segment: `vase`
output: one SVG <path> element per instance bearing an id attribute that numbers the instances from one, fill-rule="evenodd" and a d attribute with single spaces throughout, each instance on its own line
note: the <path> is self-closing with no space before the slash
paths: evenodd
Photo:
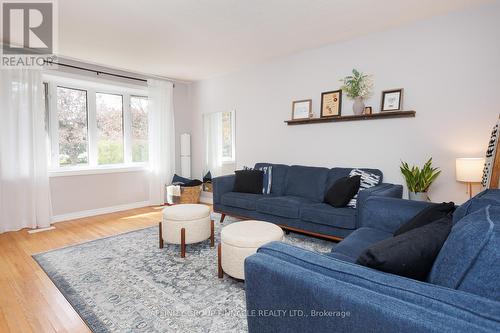
<path id="1" fill-rule="evenodd" d="M 354 115 L 362 115 L 364 111 L 365 105 L 362 97 L 356 97 L 354 100 L 353 109 Z"/>
<path id="2" fill-rule="evenodd" d="M 429 196 L 428 198 L 427 192 L 413 192 L 409 191 L 409 199 L 415 201 L 422 201 L 426 202 L 430 201 Z"/>

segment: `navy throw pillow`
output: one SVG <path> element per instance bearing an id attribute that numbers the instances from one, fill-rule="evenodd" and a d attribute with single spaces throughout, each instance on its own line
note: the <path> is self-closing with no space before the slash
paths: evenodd
<path id="1" fill-rule="evenodd" d="M 347 176 L 339 179 L 333 184 L 327 192 L 325 196 L 324 201 L 332 206 L 337 208 L 346 207 L 350 200 L 358 193 L 360 186 L 361 179 L 361 175 L 357 175 L 352 177 Z"/>
<path id="2" fill-rule="evenodd" d="M 455 209 L 455 204 L 452 202 L 446 203 L 442 202 L 444 203 L 432 205 L 424 209 L 411 219 L 407 222 L 400 226 L 398 230 L 397 229 L 393 236 L 397 236 L 411 230 L 425 225 L 444 217 L 449 216 L 453 213 Z"/>
<path id="3" fill-rule="evenodd" d="M 234 183 L 233 192 L 248 193 L 258 194 L 262 194 L 263 178 L 264 172 L 259 170 L 236 170 L 235 173 L 235 181 Z"/>

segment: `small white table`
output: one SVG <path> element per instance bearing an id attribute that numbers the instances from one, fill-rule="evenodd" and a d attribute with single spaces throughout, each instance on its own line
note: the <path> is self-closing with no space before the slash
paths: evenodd
<path id="1" fill-rule="evenodd" d="M 255 253 L 260 246 L 272 241 L 281 241 L 283 238 L 283 232 L 281 228 L 274 224 L 262 221 L 251 220 L 233 223 L 223 228 L 221 232 L 221 242 L 218 246 L 218 274 L 219 278 L 223 277 L 224 272 L 233 277 L 239 279 L 244 280 L 244 262 L 245 258 Z"/>
<path id="2" fill-rule="evenodd" d="M 159 247 L 163 248 L 165 242 L 172 244 L 181 244 L 181 258 L 185 257 L 186 244 L 191 244 L 201 242 L 210 238 L 211 242 L 211 247 L 214 247 L 214 221 L 210 219 L 210 209 L 207 205 L 197 204 L 179 204 L 165 207 L 163 211 L 163 221 L 159 223 Z"/>

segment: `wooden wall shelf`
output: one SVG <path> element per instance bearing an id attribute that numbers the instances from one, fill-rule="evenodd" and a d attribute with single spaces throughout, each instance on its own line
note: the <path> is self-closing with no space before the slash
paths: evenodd
<path id="1" fill-rule="evenodd" d="M 318 123 L 339 122 L 348 121 L 371 120 L 377 119 L 400 118 L 406 118 L 415 117 L 417 111 L 388 111 L 384 112 L 376 113 L 368 115 L 355 115 L 339 116 L 320 118 L 300 119 L 294 120 L 290 120 L 284 121 L 288 125 L 294 125 L 313 124 Z"/>

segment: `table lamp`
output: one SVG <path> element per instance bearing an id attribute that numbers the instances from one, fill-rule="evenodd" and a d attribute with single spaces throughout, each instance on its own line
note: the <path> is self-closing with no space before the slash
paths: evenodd
<path id="1" fill-rule="evenodd" d="M 485 158 L 456 158 L 456 181 L 463 182 L 467 183 L 469 196 L 472 198 L 472 183 L 478 183 L 482 181 L 483 170 L 485 162 Z"/>

